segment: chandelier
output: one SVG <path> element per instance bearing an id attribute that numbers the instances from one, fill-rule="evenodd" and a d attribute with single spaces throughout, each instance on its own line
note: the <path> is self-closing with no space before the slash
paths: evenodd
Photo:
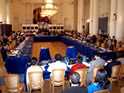
<path id="1" fill-rule="evenodd" d="M 41 15 L 42 17 L 47 16 L 51 17 L 52 16 L 56 14 L 57 12 L 57 7 L 53 4 L 53 0 L 46 0 L 45 6 L 44 4 L 41 8 Z"/>

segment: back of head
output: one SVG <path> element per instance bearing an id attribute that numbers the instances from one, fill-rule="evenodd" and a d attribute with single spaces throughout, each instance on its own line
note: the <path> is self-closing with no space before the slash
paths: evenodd
<path id="1" fill-rule="evenodd" d="M 96 51 L 95 56 L 99 57 L 101 55 L 99 54 L 101 53 L 97 52 Z"/>
<path id="2" fill-rule="evenodd" d="M 32 57 L 31 61 L 31 65 L 36 65 L 37 61 L 37 58 L 36 57 Z"/>
<path id="3" fill-rule="evenodd" d="M 78 56 L 77 55 L 76 60 L 78 63 L 82 63 L 83 58 L 81 57 L 83 56 Z"/>
<path id="4" fill-rule="evenodd" d="M 105 89 L 107 89 L 109 84 L 110 84 L 110 83 L 107 76 L 107 72 L 103 69 L 99 69 L 97 72 L 95 79 L 95 82 L 98 82 L 100 86 L 104 88 Z"/>
<path id="5" fill-rule="evenodd" d="M 80 77 L 79 73 L 75 72 L 74 72 L 70 75 L 71 81 L 73 84 L 79 84 L 80 82 Z"/>
<path id="6" fill-rule="evenodd" d="M 122 50 L 120 51 L 119 52 L 119 57 L 124 57 L 124 51 Z"/>
<path id="7" fill-rule="evenodd" d="M 56 61 L 61 61 L 62 59 L 62 58 L 61 54 L 56 54 L 55 57 Z"/>
<path id="8" fill-rule="evenodd" d="M 112 55 L 109 55 L 109 58 L 113 61 L 117 60 L 116 59 L 115 55 L 114 54 L 110 54 Z"/>

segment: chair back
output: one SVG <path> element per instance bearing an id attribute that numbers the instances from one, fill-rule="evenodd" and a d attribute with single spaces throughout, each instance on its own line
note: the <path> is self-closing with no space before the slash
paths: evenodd
<path id="1" fill-rule="evenodd" d="M 123 86 L 120 90 L 120 93 L 124 93 L 124 88 Z"/>
<path id="2" fill-rule="evenodd" d="M 120 72 L 120 78 L 123 79 L 124 77 L 124 63 L 121 67 Z"/>
<path id="3" fill-rule="evenodd" d="M 93 71 L 91 83 L 92 82 L 96 81 L 95 80 L 96 75 L 98 70 L 100 69 L 104 69 L 104 66 L 97 66 L 93 68 Z"/>
<path id="4" fill-rule="evenodd" d="M 80 75 L 80 82 L 81 84 L 79 85 L 84 86 L 86 86 L 86 82 L 87 74 L 88 71 L 87 68 L 81 68 L 83 69 L 78 69 L 74 72 L 78 72 Z"/>
<path id="5" fill-rule="evenodd" d="M 104 90 L 93 92 L 96 93 L 110 93 L 110 89 L 106 89 Z"/>
<path id="6" fill-rule="evenodd" d="M 65 69 L 54 69 L 53 71 L 52 69 L 53 82 L 53 83 L 57 82 L 55 83 L 64 82 L 65 78 L 64 80 L 65 74 Z"/>
<path id="7" fill-rule="evenodd" d="M 42 84 L 42 82 L 43 72 L 37 71 L 33 72 L 29 72 L 28 74 L 29 80 L 29 87 L 33 89 L 34 88 L 34 89 L 37 88 L 41 88 Z M 40 87 L 34 87 L 32 86 L 36 86 L 37 85 Z M 41 86 L 39 86 L 39 85 L 40 85 Z"/>
<path id="8" fill-rule="evenodd" d="M 118 80 L 120 76 L 121 65 L 116 65 L 118 66 L 113 66 L 112 69 L 111 79 Z"/>
<path id="9" fill-rule="evenodd" d="M 4 76 L 5 86 L 7 90 L 7 91 L 16 92 L 14 91 L 19 91 L 19 76 L 15 74 L 8 74 Z"/>

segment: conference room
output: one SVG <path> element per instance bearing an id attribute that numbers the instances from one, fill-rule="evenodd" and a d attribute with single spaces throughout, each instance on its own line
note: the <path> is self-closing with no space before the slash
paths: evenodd
<path id="1" fill-rule="evenodd" d="M 124 1 L 122 0 L 58 0 L 0 0 L 0 93 L 12 92 L 41 93 L 76 93 L 74 92 L 83 93 L 124 93 L 124 86 L 123 82 L 124 74 L 124 30 L 123 26 L 124 20 L 123 5 Z"/>

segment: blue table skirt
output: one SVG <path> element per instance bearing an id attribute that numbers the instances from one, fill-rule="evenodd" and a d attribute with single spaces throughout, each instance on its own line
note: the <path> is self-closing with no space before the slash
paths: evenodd
<path id="1" fill-rule="evenodd" d="M 77 48 L 67 48 L 66 55 L 67 56 L 69 57 L 67 58 L 76 58 L 78 54 Z"/>
<path id="2" fill-rule="evenodd" d="M 49 50 L 49 48 L 44 48 L 46 49 L 41 49 L 40 52 L 40 58 L 39 59 L 40 61 L 45 60 L 50 60 L 51 58 Z"/>
<path id="3" fill-rule="evenodd" d="M 60 40 L 60 37 L 58 36 L 35 36 L 34 38 L 34 42 L 45 42 L 58 41 Z"/>
<path id="4" fill-rule="evenodd" d="M 20 57 L 14 56 L 10 56 L 6 59 L 5 66 L 6 68 L 8 73 L 12 73 L 23 74 L 25 71 L 25 66 L 29 61 L 30 63 L 30 57 Z"/>
<path id="5" fill-rule="evenodd" d="M 78 51 L 84 55 L 90 58 L 91 60 L 93 58 L 95 54 L 98 50 L 92 47 L 90 47 L 85 44 L 80 43 L 76 41 L 69 39 L 65 37 L 61 37 L 61 41 L 63 41 L 66 45 L 73 46 L 76 48 L 77 48 Z M 117 56 L 115 52 L 110 52 L 104 51 L 100 53 L 100 56 L 106 60 L 109 59 L 104 57 L 106 56 L 110 56 L 108 55 L 114 54 L 116 58 Z"/>

